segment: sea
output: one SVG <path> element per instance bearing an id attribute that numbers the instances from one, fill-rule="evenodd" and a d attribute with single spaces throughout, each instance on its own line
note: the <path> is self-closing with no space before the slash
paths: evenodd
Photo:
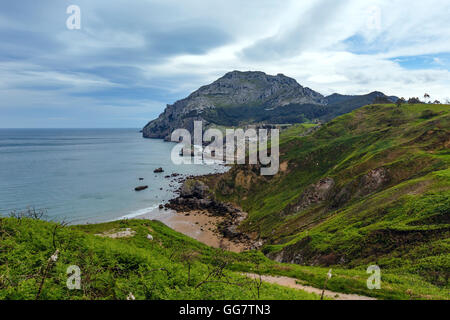
<path id="1" fill-rule="evenodd" d="M 159 210 L 159 205 L 176 196 L 175 192 L 180 186 L 178 179 L 185 176 L 224 172 L 228 169 L 222 164 L 174 164 L 171 159 L 171 152 L 175 144 L 156 139 L 144 139 L 138 129 L 0 129 L 0 216 L 7 216 L 14 211 L 18 212 L 32 208 L 45 211 L 45 219 L 73 224 L 96 223 L 138 217 L 144 215 L 156 219 L 162 218 L 171 211 Z M 148 185 L 148 189 L 136 193 L 134 188 L 141 185 Z M 164 173 L 153 173 L 154 169 L 163 167 Z M 180 177 L 165 177 L 174 173 Z"/>

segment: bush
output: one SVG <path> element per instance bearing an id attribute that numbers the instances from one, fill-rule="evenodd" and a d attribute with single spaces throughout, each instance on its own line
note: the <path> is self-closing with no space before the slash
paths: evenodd
<path id="1" fill-rule="evenodd" d="M 437 115 L 439 115 L 431 110 L 427 109 L 427 110 L 422 111 L 420 118 L 423 119 L 428 119 L 432 118 Z"/>

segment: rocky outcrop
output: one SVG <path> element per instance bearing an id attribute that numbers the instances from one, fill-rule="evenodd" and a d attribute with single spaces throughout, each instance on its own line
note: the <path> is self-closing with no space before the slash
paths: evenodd
<path id="1" fill-rule="evenodd" d="M 282 210 L 281 215 L 284 216 L 299 212 L 317 204 L 321 204 L 327 201 L 332 200 L 335 193 L 335 183 L 334 178 L 326 177 L 321 179 L 317 182 L 308 186 L 295 201 L 289 204 Z"/>
<path id="2" fill-rule="evenodd" d="M 303 193 L 300 198 L 300 200 L 296 206 L 294 207 L 294 211 L 297 212 L 302 210 L 314 204 L 322 202 L 329 199 L 330 195 L 332 194 L 332 190 L 335 184 L 334 179 L 327 177 L 320 180 L 316 183 L 308 187 Z"/>
<path id="3" fill-rule="evenodd" d="M 390 179 L 388 169 L 380 167 L 375 169 L 371 170 L 366 174 L 361 177 L 359 181 L 359 188 L 358 195 L 366 195 L 371 193 L 377 190 L 388 183 Z"/>
<path id="4" fill-rule="evenodd" d="M 287 215 L 304 210 L 316 204 L 321 204 L 323 203 L 332 208 L 337 208 L 342 206 L 353 198 L 356 197 L 362 197 L 379 190 L 389 184 L 391 178 L 388 169 L 384 167 L 380 167 L 371 170 L 357 178 L 342 186 L 337 186 L 335 180 L 329 176 L 321 179 L 317 182 L 307 187 L 297 200 L 293 203 L 288 205 L 282 212 L 283 215 Z"/>
<path id="5" fill-rule="evenodd" d="M 335 191 L 331 200 L 331 207 L 335 208 L 340 207 L 355 197 L 363 197 L 381 189 L 389 184 L 391 180 L 388 168 L 383 167 L 372 169 L 366 173 L 348 183 L 342 187 Z"/>
<path id="6" fill-rule="evenodd" d="M 183 184 L 180 189 L 180 196 L 181 198 L 198 199 L 204 199 L 209 197 L 210 195 L 208 186 L 202 182 L 198 180 L 186 180 Z"/>
<path id="7" fill-rule="evenodd" d="M 189 179 L 184 182 L 179 190 L 179 197 L 170 200 L 166 206 L 177 211 L 205 210 L 214 215 L 221 216 L 233 215 L 241 211 L 229 203 L 225 203 L 215 200 L 207 185 L 201 181 L 193 179 Z"/>
<path id="8" fill-rule="evenodd" d="M 239 231 L 238 228 L 242 221 L 247 218 L 247 213 L 242 211 L 229 203 L 225 203 L 215 200 L 207 185 L 201 181 L 193 179 L 189 179 L 184 182 L 179 191 L 179 197 L 171 200 L 166 204 L 166 207 L 180 212 L 192 211 L 193 210 L 206 211 L 213 215 L 222 217 L 224 218 L 218 229 L 225 238 L 232 239 L 248 240 L 247 236 Z"/>
<path id="9" fill-rule="evenodd" d="M 304 87 L 297 83 L 295 79 L 279 74 L 275 76 L 268 75 L 263 72 L 249 72 L 232 71 L 210 84 L 202 87 L 192 93 L 187 97 L 167 106 L 163 113 L 156 119 L 148 123 L 142 130 L 143 136 L 147 138 L 159 138 L 170 140 L 171 133 L 178 128 L 185 128 L 192 133 L 194 121 L 199 120 L 203 121 L 204 128 L 210 125 L 240 126 L 251 123 L 265 124 L 296 123 L 318 119 L 329 120 L 341 114 L 349 112 L 364 105 L 373 103 L 375 99 L 390 99 L 381 92 L 373 92 L 366 95 L 358 95 L 352 96 L 335 94 L 325 97 L 310 88 Z"/>
<path id="10" fill-rule="evenodd" d="M 263 106 L 266 110 L 293 104 L 304 104 L 323 105 L 327 103 L 322 95 L 308 88 L 302 86 L 293 79 L 281 74 L 274 76 L 268 75 L 263 72 L 246 72 L 234 71 L 226 74 L 209 85 L 204 86 L 192 93 L 186 98 L 167 106 L 164 112 L 156 119 L 148 123 L 143 130 L 143 136 L 149 138 L 163 138 L 169 141 L 171 132 L 177 128 L 184 128 L 193 131 L 193 121 L 202 120 L 205 126 L 209 124 L 208 117 L 204 115 L 213 109 L 222 108 L 230 108 L 244 106 Z"/>

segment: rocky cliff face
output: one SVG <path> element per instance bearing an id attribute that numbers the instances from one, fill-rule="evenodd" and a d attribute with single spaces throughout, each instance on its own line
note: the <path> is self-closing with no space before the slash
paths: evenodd
<path id="1" fill-rule="evenodd" d="M 192 131 L 194 120 L 202 120 L 207 124 L 211 122 L 209 114 L 215 109 L 230 109 L 242 107 L 253 108 L 256 113 L 261 109 L 268 110 L 294 104 L 302 104 L 323 105 L 327 103 L 324 97 L 320 94 L 299 84 L 293 79 L 280 74 L 273 76 L 260 72 L 244 72 L 234 71 L 226 74 L 211 84 L 202 87 L 185 98 L 167 106 L 164 112 L 156 119 L 148 123 L 143 130 L 144 137 L 170 139 L 171 132 L 176 128 L 185 128 Z"/>
<path id="2" fill-rule="evenodd" d="M 227 126 L 239 126 L 251 123 L 264 123 L 274 124 L 299 123 L 319 119 L 323 121 L 327 121 L 337 116 L 351 111 L 364 105 L 373 103 L 376 98 L 387 97 L 382 92 L 373 92 L 367 95 L 353 96 L 335 94 L 325 97 L 311 89 L 302 86 L 293 79 L 281 74 L 274 76 L 268 75 L 263 72 L 248 72 L 232 71 L 210 84 L 202 87 L 185 98 L 167 106 L 164 112 L 156 119 L 148 123 L 143 130 L 143 136 L 149 138 L 162 138 L 170 141 L 170 136 L 174 129 L 183 128 L 193 131 L 193 121 L 202 120 L 205 127 L 211 124 Z"/>

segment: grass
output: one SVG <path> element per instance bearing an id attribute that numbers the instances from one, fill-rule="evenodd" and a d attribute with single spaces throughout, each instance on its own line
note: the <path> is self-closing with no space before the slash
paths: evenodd
<path id="1" fill-rule="evenodd" d="M 1 245 L 0 250 L 0 300 L 11 299 L 36 299 L 49 257 L 58 249 L 59 253 L 56 263 L 52 264 L 43 284 L 39 299 L 126 299 L 130 293 L 137 299 L 296 299 L 300 300 L 319 299 L 318 295 L 308 293 L 271 284 L 264 283 L 258 298 L 255 283 L 228 268 L 222 270 L 220 266 L 224 263 L 231 264 L 234 257 L 225 252 L 211 248 L 172 230 L 161 223 L 154 221 L 132 220 L 90 225 L 62 227 L 54 223 L 25 218 L 0 218 Z M 66 285 L 68 277 L 66 270 L 71 265 L 77 265 L 81 270 L 81 290 L 69 290 Z M 100 237 L 94 234 L 131 227 L 136 233 L 133 237 L 115 239 Z M 196 253 L 190 261 L 190 277 L 186 252 Z M 214 272 L 205 283 L 201 284 L 210 272 Z M 152 234 L 154 240 L 147 239 L 147 234 Z"/>
<path id="2" fill-rule="evenodd" d="M 280 162 L 288 165 L 274 177 L 258 175 L 259 170 L 251 166 L 234 166 L 226 175 L 203 178 L 214 191 L 218 199 L 236 203 L 249 213 L 249 217 L 241 227 L 245 231 L 257 233 L 265 243 L 261 251 L 251 251 L 238 254 L 211 248 L 172 230 L 157 221 L 129 220 L 99 224 L 64 227 L 57 224 L 23 217 L 0 219 L 0 299 L 35 299 L 43 283 L 39 299 L 126 299 L 130 292 L 138 299 L 319 299 L 317 295 L 265 283 L 258 298 L 254 282 L 240 274 L 246 272 L 294 277 L 300 283 L 321 288 L 329 268 L 333 268 L 333 275 L 326 288 L 338 292 L 360 294 L 383 299 L 449 299 L 450 241 L 450 152 L 450 107 L 445 105 L 369 105 L 339 117 L 315 129 L 313 124 L 294 125 L 281 133 L 280 146 Z M 373 263 L 381 267 L 382 283 L 380 290 L 368 290 L 366 268 Z M 72 264 L 81 268 L 82 290 L 68 290 L 66 269 Z M 318 193 L 316 183 L 325 178 L 334 181 L 326 195 L 310 202 L 304 202 Z M 136 232 L 132 237 L 115 239 L 97 236 L 128 228 Z M 47 261 L 59 249 L 58 259 L 54 264 Z M 146 239 L 150 233 L 154 240 Z"/>
<path id="3" fill-rule="evenodd" d="M 252 168 L 237 165 L 219 179 L 210 183 L 219 199 L 236 203 L 249 213 L 249 218 L 242 227 L 243 231 L 257 232 L 265 242 L 264 252 L 270 257 L 306 265 L 315 265 L 346 269 L 365 268 L 371 264 L 377 264 L 388 273 L 403 274 L 421 285 L 446 292 L 443 296 L 448 297 L 450 261 L 450 252 L 447 241 L 450 235 L 450 177 L 449 173 L 450 121 L 450 106 L 421 104 L 396 106 L 387 104 L 366 106 L 332 120 L 305 137 L 296 125 L 280 134 L 280 163 L 287 162 L 287 170 L 273 177 L 262 177 L 253 173 Z M 306 205 L 300 209 L 296 209 L 314 189 L 314 184 L 323 178 L 333 179 L 334 184 L 326 198 Z M 243 188 L 240 184 L 247 176 L 251 176 L 250 188 Z M 382 176 L 378 181 L 372 177 L 380 172 Z"/>
<path id="4" fill-rule="evenodd" d="M 257 299 L 256 284 L 240 274 L 246 272 L 293 277 L 301 284 L 322 288 L 328 268 L 279 263 L 269 259 L 259 251 L 249 251 L 242 253 L 227 252 L 209 247 L 195 240 L 176 232 L 159 222 L 146 220 L 126 220 L 107 223 L 61 227 L 56 223 L 24 218 L 1 218 L 0 223 L 1 246 L 0 255 L 0 299 L 35 299 L 43 276 L 43 270 L 56 247 L 59 251 L 58 261 L 52 265 L 43 285 L 39 299 L 126 299 L 130 292 L 137 299 Z M 327 284 L 327 289 L 338 292 L 364 295 L 384 299 L 448 299 L 444 290 L 423 280 L 418 276 L 405 273 L 382 272 L 382 285 L 380 290 L 369 290 L 365 284 L 369 275 L 361 268 L 349 269 L 333 268 L 333 276 Z M 258 299 L 291 299 L 301 300 L 320 299 L 317 295 L 264 282 Z M 66 288 L 67 268 L 72 264 L 81 268 L 81 290 L 70 290 Z M 130 228 L 137 233 L 131 237 L 114 239 L 101 237 L 97 235 L 125 229 Z M 217 270 L 222 262 L 227 262 L 222 275 L 210 278 L 211 282 L 198 286 L 212 270 Z M 190 269 L 190 280 L 188 276 L 188 259 L 184 258 L 187 252 L 194 253 Z M 153 240 L 147 239 L 147 234 L 152 234 Z"/>

